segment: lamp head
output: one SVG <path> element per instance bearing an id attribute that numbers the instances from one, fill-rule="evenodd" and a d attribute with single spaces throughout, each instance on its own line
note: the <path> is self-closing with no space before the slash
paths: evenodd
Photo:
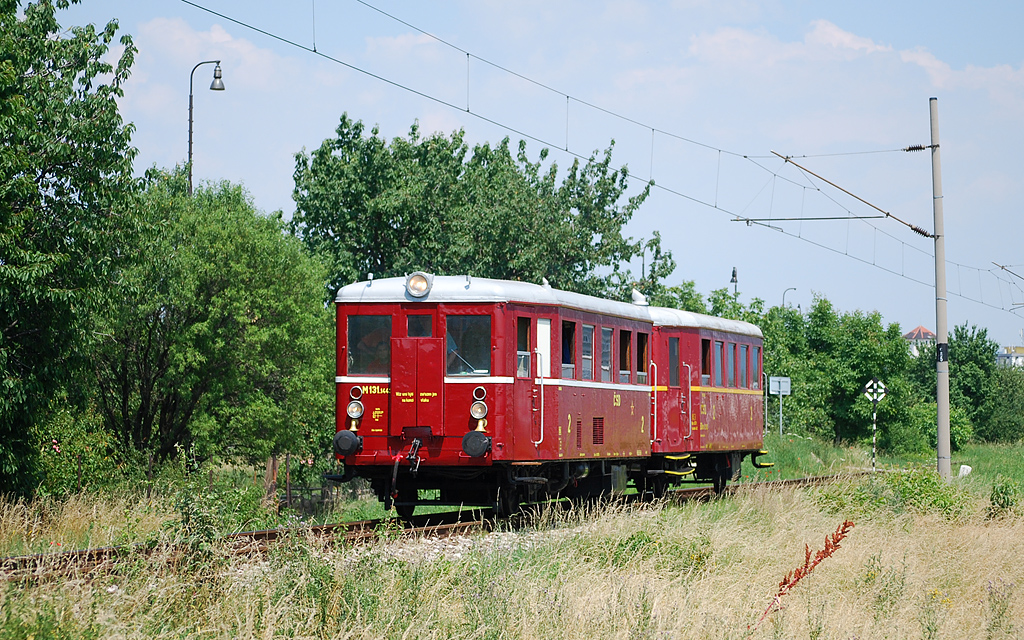
<path id="1" fill-rule="evenodd" d="M 225 90 L 225 86 L 222 80 L 222 71 L 219 62 L 215 65 L 214 74 L 214 78 L 212 82 L 210 88 L 212 90 L 221 91 Z"/>

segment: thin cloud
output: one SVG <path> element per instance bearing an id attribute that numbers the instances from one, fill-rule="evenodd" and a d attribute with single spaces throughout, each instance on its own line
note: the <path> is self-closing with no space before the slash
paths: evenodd
<path id="1" fill-rule="evenodd" d="M 810 47 L 828 47 L 838 50 L 844 50 L 866 54 L 881 53 L 887 53 L 892 51 L 892 47 L 877 44 L 869 38 L 861 37 L 846 31 L 826 20 L 816 20 L 811 23 L 812 28 L 805 38 L 805 43 Z"/>

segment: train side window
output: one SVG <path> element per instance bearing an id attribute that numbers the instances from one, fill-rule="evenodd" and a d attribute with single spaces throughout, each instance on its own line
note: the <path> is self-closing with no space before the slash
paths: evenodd
<path id="1" fill-rule="evenodd" d="M 711 341 L 707 339 L 702 339 L 701 344 L 701 386 L 710 386 L 712 366 Z"/>
<path id="2" fill-rule="evenodd" d="M 670 386 L 680 386 L 679 350 L 679 337 L 670 337 L 669 341 L 668 370 Z M 652 381 L 653 384 L 657 384 L 657 381 Z"/>
<path id="3" fill-rule="evenodd" d="M 760 347 L 755 346 L 752 350 L 752 360 L 751 385 L 753 389 L 759 389 L 762 378 L 761 371 L 760 351 L 761 351 Z"/>
<path id="4" fill-rule="evenodd" d="M 449 315 L 446 320 L 447 324 L 447 343 L 446 365 L 447 376 L 491 375 L 491 317 L 484 315 Z"/>
<path id="5" fill-rule="evenodd" d="M 517 320 L 517 336 L 516 373 L 517 377 L 529 378 L 531 374 L 531 351 L 530 346 L 531 322 L 530 318 L 520 316 Z"/>
<path id="6" fill-rule="evenodd" d="M 562 321 L 561 343 L 562 343 L 561 377 L 565 379 L 575 379 L 576 357 L 576 322 Z"/>
<path id="7" fill-rule="evenodd" d="M 736 366 L 736 344 L 731 342 L 726 344 L 726 371 L 727 387 L 736 387 L 736 374 L 735 370 Z"/>
<path id="8" fill-rule="evenodd" d="M 649 334 L 637 332 L 636 361 L 637 384 L 647 384 L 648 374 L 648 361 L 649 355 L 648 350 Z"/>
<path id="9" fill-rule="evenodd" d="M 740 388 L 748 388 L 749 370 L 750 366 L 748 349 L 748 345 L 740 345 L 739 384 Z"/>
<path id="10" fill-rule="evenodd" d="M 629 384 L 631 377 L 631 354 L 632 332 L 628 331 L 620 330 L 619 335 L 619 342 L 620 346 L 619 353 L 619 382 Z"/>
<path id="11" fill-rule="evenodd" d="M 721 387 L 723 382 L 723 367 L 724 343 L 720 341 L 715 341 L 714 356 L 714 386 Z"/>
<path id="12" fill-rule="evenodd" d="M 392 321 L 391 315 L 381 316 L 371 315 L 348 316 L 348 374 L 388 375 L 390 368 L 390 352 Z"/>
<path id="13" fill-rule="evenodd" d="M 582 364 L 582 380 L 593 380 L 593 369 L 594 331 L 595 327 L 590 325 L 583 325 L 581 338 Z"/>
<path id="14" fill-rule="evenodd" d="M 612 353 L 613 329 L 609 328 L 601 328 L 601 381 L 608 382 L 612 382 L 612 373 L 611 369 Z"/>
<path id="15" fill-rule="evenodd" d="M 432 317 L 428 315 L 410 315 L 408 318 L 408 337 L 425 337 L 427 338 L 432 337 Z"/>

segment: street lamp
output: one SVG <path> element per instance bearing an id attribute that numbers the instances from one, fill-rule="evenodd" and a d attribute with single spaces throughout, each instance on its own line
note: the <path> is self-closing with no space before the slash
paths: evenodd
<path id="1" fill-rule="evenodd" d="M 782 307 L 785 308 L 785 301 L 786 293 L 791 290 L 796 290 L 796 287 L 790 287 L 785 290 L 782 297 Z"/>
<path id="2" fill-rule="evenodd" d="M 209 89 L 216 91 L 223 91 L 225 88 L 222 78 L 222 71 L 220 65 L 220 60 L 202 61 L 194 66 L 190 75 L 189 106 L 189 129 L 188 152 L 188 194 L 191 198 L 193 192 L 192 175 L 193 121 L 193 86 L 194 74 L 197 68 L 206 64 L 215 64 L 214 77 Z"/>
<path id="3" fill-rule="evenodd" d="M 732 272 L 732 276 L 730 281 L 734 286 L 734 297 L 738 297 L 738 284 L 737 271 L 736 267 L 733 267 Z"/>

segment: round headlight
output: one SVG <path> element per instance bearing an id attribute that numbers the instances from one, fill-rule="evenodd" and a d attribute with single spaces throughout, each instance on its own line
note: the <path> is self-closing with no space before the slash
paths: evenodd
<path id="1" fill-rule="evenodd" d="M 413 297 L 420 298 L 426 296 L 430 289 L 431 283 L 431 279 L 429 275 L 422 272 L 415 272 L 407 277 L 406 288 L 409 295 Z"/>
<path id="2" fill-rule="evenodd" d="M 487 414 L 488 410 L 487 406 L 484 402 L 480 401 L 476 401 L 471 404 L 470 411 L 471 415 L 473 418 L 478 420 L 484 418 Z"/>
<path id="3" fill-rule="evenodd" d="M 350 396 L 353 400 L 357 400 L 361 398 L 362 394 L 362 390 L 361 386 L 353 386 L 350 390 Z"/>
<path id="4" fill-rule="evenodd" d="M 352 400 L 347 406 L 347 410 L 346 410 L 348 417 L 352 419 L 356 419 L 360 418 L 363 414 L 364 410 L 364 406 L 361 402 L 357 400 Z"/>

